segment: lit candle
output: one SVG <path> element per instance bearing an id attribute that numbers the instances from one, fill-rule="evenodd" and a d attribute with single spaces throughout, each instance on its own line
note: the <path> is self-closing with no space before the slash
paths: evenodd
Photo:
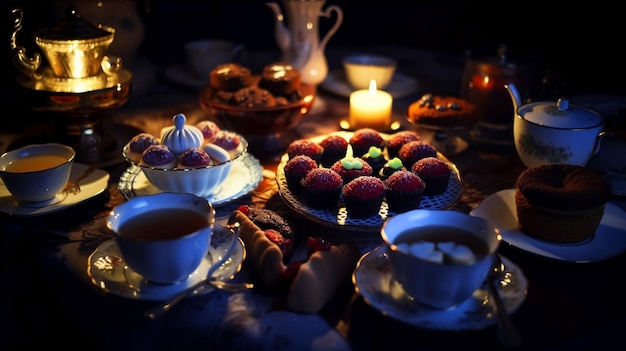
<path id="1" fill-rule="evenodd" d="M 351 129 L 370 128 L 382 131 L 390 129 L 392 109 L 392 98 L 390 94 L 381 90 L 377 90 L 376 81 L 371 79 L 369 89 L 357 90 L 350 94 L 350 113 L 349 118 Z"/>

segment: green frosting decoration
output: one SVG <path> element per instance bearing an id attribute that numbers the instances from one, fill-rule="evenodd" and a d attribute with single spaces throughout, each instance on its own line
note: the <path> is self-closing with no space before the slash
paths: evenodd
<path id="1" fill-rule="evenodd" d="M 362 169 L 363 165 L 361 161 L 355 158 L 351 157 L 346 157 L 341 160 L 341 163 L 344 168 L 349 170 L 356 169 Z"/>
<path id="2" fill-rule="evenodd" d="M 370 157 L 375 158 L 379 157 L 382 153 L 382 150 L 378 147 L 374 146 L 370 146 L 368 153 Z"/>
<path id="3" fill-rule="evenodd" d="M 402 161 L 397 157 L 395 157 L 387 162 L 388 166 L 389 167 L 393 169 L 399 169 L 403 166 Z"/>

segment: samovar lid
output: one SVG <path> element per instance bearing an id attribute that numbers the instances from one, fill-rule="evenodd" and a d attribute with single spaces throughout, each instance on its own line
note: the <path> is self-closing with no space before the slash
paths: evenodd
<path id="1" fill-rule="evenodd" d="M 38 31 L 35 36 L 41 39 L 62 41 L 71 40 L 76 40 L 95 39 L 110 36 L 113 34 L 112 33 L 86 20 L 81 17 L 77 8 L 72 3 L 68 8 L 66 17 L 55 24 L 52 27 Z"/>

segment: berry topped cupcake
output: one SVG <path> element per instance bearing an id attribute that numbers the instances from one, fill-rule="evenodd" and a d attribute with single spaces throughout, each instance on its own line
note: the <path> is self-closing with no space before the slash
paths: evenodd
<path id="1" fill-rule="evenodd" d="M 411 167 L 411 171 L 418 175 L 425 182 L 426 186 L 424 193 L 426 196 L 443 194 L 447 190 L 452 171 L 451 167 L 447 163 L 440 159 L 435 157 L 426 157 L 419 160 Z"/>
<path id="2" fill-rule="evenodd" d="M 213 122 L 208 120 L 204 120 L 197 123 L 196 126 L 202 133 L 204 138 L 204 142 L 207 143 L 212 143 L 216 138 L 218 133 L 221 129 L 217 124 Z"/>
<path id="3" fill-rule="evenodd" d="M 138 163 L 140 163 L 143 152 L 150 146 L 159 144 L 158 139 L 151 134 L 147 133 L 140 133 L 132 138 L 129 144 L 129 151 L 128 155 L 131 160 Z"/>
<path id="4" fill-rule="evenodd" d="M 346 184 L 353 179 L 360 176 L 368 176 L 372 175 L 372 167 L 360 157 L 345 157 L 340 160 L 336 161 L 330 168 L 339 174 L 343 180 L 343 183 Z"/>
<path id="5" fill-rule="evenodd" d="M 405 170 L 395 172 L 384 181 L 386 193 L 386 199 L 389 210 L 397 213 L 409 211 L 410 210 L 419 208 L 424 191 L 426 187 L 426 183 L 416 174 L 411 171 Z"/>
<path id="6" fill-rule="evenodd" d="M 236 157 L 244 151 L 244 147 L 242 143 L 241 139 L 237 133 L 221 130 L 217 134 L 213 142 L 216 145 L 221 147 L 225 150 L 228 151 L 232 158 Z"/>
<path id="7" fill-rule="evenodd" d="M 169 168 L 174 168 L 177 164 L 176 158 L 168 146 L 160 144 L 156 145 L 151 145 L 143 152 L 142 157 L 140 164 L 151 167 L 168 169 Z"/>
<path id="8" fill-rule="evenodd" d="M 323 149 L 323 153 L 321 159 L 321 165 L 325 167 L 329 167 L 335 162 L 346 156 L 346 154 L 348 147 L 348 141 L 344 137 L 335 134 L 331 134 L 324 138 L 319 144 Z"/>
<path id="9" fill-rule="evenodd" d="M 383 181 L 376 177 L 372 176 L 359 176 L 344 185 L 341 192 L 347 212 L 349 218 L 368 218 L 376 215 L 380 212 L 380 207 L 385 196 L 385 189 Z"/>
<path id="10" fill-rule="evenodd" d="M 298 155 L 306 155 L 310 157 L 314 160 L 319 164 L 321 160 L 323 151 L 324 151 L 323 147 L 309 139 L 298 139 L 293 141 L 289 144 L 287 148 L 287 152 L 289 159 L 290 159 Z"/>
<path id="11" fill-rule="evenodd" d="M 390 159 L 398 156 L 399 149 L 405 144 L 411 141 L 419 141 L 420 138 L 416 131 L 406 130 L 404 131 L 400 131 L 392 135 L 389 139 L 385 141 L 385 145 L 387 149 L 388 156 Z"/>
<path id="12" fill-rule="evenodd" d="M 213 162 L 208 153 L 201 148 L 190 148 L 183 153 L 179 158 L 178 164 L 178 168 L 196 168 L 205 167 L 213 165 Z"/>
<path id="13" fill-rule="evenodd" d="M 351 145 L 353 152 L 353 156 L 358 157 L 362 157 L 368 151 L 371 146 L 375 146 L 384 149 L 384 140 L 380 133 L 374 129 L 368 128 L 362 128 L 356 130 L 349 140 L 349 144 Z"/>
<path id="14" fill-rule="evenodd" d="M 309 206 L 316 209 L 326 209 L 337 205 L 337 202 L 340 196 L 343 183 L 341 176 L 331 169 L 327 168 L 316 168 L 307 173 L 307 175 L 302 179 L 301 184 L 305 203 Z"/>
<path id="15" fill-rule="evenodd" d="M 403 162 L 404 165 L 409 169 L 416 162 L 420 159 L 427 157 L 436 157 L 437 153 L 436 149 L 430 145 L 422 141 L 412 141 L 405 144 L 400 148 L 399 153 L 399 157 Z"/>
<path id="16" fill-rule="evenodd" d="M 295 194 L 298 194 L 302 192 L 301 181 L 306 175 L 310 171 L 319 167 L 313 159 L 306 155 L 297 155 L 290 159 L 285 165 L 283 169 L 285 177 L 289 190 Z"/>

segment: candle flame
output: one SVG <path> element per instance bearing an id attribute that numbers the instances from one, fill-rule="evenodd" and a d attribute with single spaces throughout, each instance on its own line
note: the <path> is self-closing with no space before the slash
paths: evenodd
<path id="1" fill-rule="evenodd" d="M 371 95 L 375 95 L 377 90 L 377 86 L 376 81 L 372 79 L 369 84 L 369 94 Z"/>

